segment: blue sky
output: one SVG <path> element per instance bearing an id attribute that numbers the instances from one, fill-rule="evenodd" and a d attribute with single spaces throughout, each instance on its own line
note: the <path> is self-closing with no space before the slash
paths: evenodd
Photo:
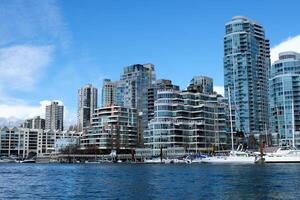
<path id="1" fill-rule="evenodd" d="M 157 78 L 168 78 L 184 89 L 194 75 L 206 75 L 212 77 L 219 90 L 223 84 L 223 46 L 224 26 L 233 16 L 240 15 L 246 16 L 259 22 L 265 27 L 267 39 L 270 39 L 273 54 L 283 50 L 300 50 L 300 28 L 299 24 L 300 14 L 299 9 L 300 5 L 299 1 L 273 1 L 269 0 L 251 1 L 226 1 L 166 0 L 106 1 L 102 0 L 76 1 L 28 1 L 2 0 L 0 4 L 0 71 L 0 117 L 10 117 L 23 118 L 39 114 L 43 115 L 44 105 L 53 99 L 62 101 L 66 107 L 66 121 L 71 124 L 76 118 L 77 96 L 77 89 L 87 83 L 91 83 L 100 88 L 103 77 L 118 80 L 124 66 L 137 63 L 153 63 L 156 67 Z"/>

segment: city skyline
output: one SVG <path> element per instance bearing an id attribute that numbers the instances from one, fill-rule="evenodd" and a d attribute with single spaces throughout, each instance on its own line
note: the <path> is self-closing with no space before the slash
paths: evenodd
<path id="1" fill-rule="evenodd" d="M 300 52 L 300 29 L 296 26 L 297 12 L 291 11 L 277 17 L 276 13 L 282 5 L 276 4 L 270 1 L 260 2 L 262 8 L 255 11 L 251 8 L 255 3 L 246 9 L 243 4 L 236 1 L 225 2 L 218 2 L 218 6 L 228 8 L 213 16 L 203 9 L 199 11 L 202 6 L 208 9 L 213 7 L 217 2 L 203 4 L 193 1 L 181 7 L 183 3 L 176 1 L 172 4 L 155 2 L 140 3 L 133 0 L 128 3 L 113 3 L 103 2 L 93 5 L 93 9 L 89 4 L 83 5 L 79 3 L 59 2 L 29 2 L 27 7 L 21 2 L 9 1 L 1 3 L 0 8 L 6 15 L 0 15 L 3 22 L 8 16 L 10 21 L 3 24 L 0 28 L 2 35 L 0 43 L 0 68 L 3 73 L 0 77 L 0 118 L 13 116 L 22 119 L 39 115 L 44 116 L 44 106 L 54 98 L 64 102 L 66 112 L 65 121 L 67 125 L 76 124 L 77 98 L 77 89 L 88 83 L 92 83 L 96 88 L 100 89 L 104 78 L 118 79 L 124 66 L 135 64 L 152 62 L 156 67 L 157 79 L 169 79 L 182 88 L 186 87 L 192 77 L 199 75 L 213 77 L 218 92 L 222 91 L 223 81 L 223 48 L 224 24 L 236 15 L 242 15 L 258 22 L 264 27 L 266 35 L 271 44 L 271 57 L 277 56 L 279 52 L 292 50 Z M 263 11 L 267 6 L 274 11 L 274 15 L 264 16 Z M 20 19 L 22 26 L 13 27 L 14 23 L 19 23 Z M 19 7 L 19 14 L 14 10 Z M 167 13 L 163 13 L 167 9 L 171 11 Z M 88 10 L 92 11 L 88 14 L 84 14 Z M 118 21 L 122 15 L 124 20 Z M 208 21 L 205 16 L 210 16 Z M 111 39 L 105 41 L 111 35 Z M 289 38 L 284 44 L 280 44 Z M 95 25 L 100 27 L 94 29 Z M 294 5 L 298 3 L 294 0 Z M 136 15 L 141 16 L 136 19 Z M 30 23 L 32 19 L 35 23 Z"/>

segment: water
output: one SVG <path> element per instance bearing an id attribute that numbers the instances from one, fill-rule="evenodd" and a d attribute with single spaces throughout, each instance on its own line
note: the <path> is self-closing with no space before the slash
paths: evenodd
<path id="1" fill-rule="evenodd" d="M 156 165 L 126 164 L 0 164 L 0 199 L 113 199 L 300 199 L 300 164 L 249 165 L 211 165 L 207 164 L 197 165 Z"/>

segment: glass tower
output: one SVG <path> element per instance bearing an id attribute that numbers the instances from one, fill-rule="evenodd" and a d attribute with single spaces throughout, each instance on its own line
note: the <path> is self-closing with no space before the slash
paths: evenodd
<path id="1" fill-rule="evenodd" d="M 77 114 L 78 126 L 78 130 L 81 131 L 85 128 L 90 126 L 93 113 L 95 109 L 96 107 L 97 109 L 98 92 L 97 88 L 93 87 L 92 84 L 88 84 L 78 90 L 78 109 Z"/>
<path id="2" fill-rule="evenodd" d="M 231 103 L 237 131 L 241 131 L 247 134 L 253 134 L 262 133 L 268 126 L 268 72 L 270 65 L 270 57 L 269 42 L 265 37 L 265 33 L 263 27 L 257 23 L 247 18 L 238 16 L 237 17 L 233 17 L 231 21 L 227 23 L 225 27 L 226 31 L 224 38 L 224 77 L 225 97 L 228 97 L 228 91 L 230 91 Z"/>
<path id="3" fill-rule="evenodd" d="M 300 59 L 300 54 L 293 52 L 284 52 L 279 54 L 279 60 L 275 61 L 271 66 L 269 83 L 270 115 L 270 126 L 272 135 L 277 135 L 278 140 L 277 141 L 279 145 L 287 144 L 292 145 L 293 141 L 293 132 L 295 132 L 296 141 L 296 145 L 299 146 L 300 142 L 299 138 L 300 124 Z"/>

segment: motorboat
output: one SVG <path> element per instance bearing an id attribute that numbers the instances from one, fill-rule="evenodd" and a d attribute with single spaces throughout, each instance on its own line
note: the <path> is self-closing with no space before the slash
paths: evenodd
<path id="1" fill-rule="evenodd" d="M 0 156 L 0 163 L 16 163 L 17 162 L 16 159 L 15 159 L 11 157 L 2 156 L 1 158 Z"/>
<path id="2" fill-rule="evenodd" d="M 191 155 L 186 158 L 185 159 L 186 163 L 190 164 L 201 163 L 202 163 L 202 159 L 208 157 L 207 155 L 197 154 L 199 155 Z"/>
<path id="3" fill-rule="evenodd" d="M 257 158 L 256 161 L 256 162 L 273 163 L 300 163 L 300 150 L 296 148 L 291 146 L 292 147 L 283 147 L 277 148 L 279 149 L 274 152 L 268 153 L 266 153 L 262 156 Z"/>
<path id="4" fill-rule="evenodd" d="M 26 159 L 22 161 L 19 162 L 24 163 L 36 163 L 36 160 L 32 159 Z"/>
<path id="5" fill-rule="evenodd" d="M 160 157 L 155 157 L 148 159 L 144 159 L 144 163 L 151 164 L 156 164 L 165 163 L 165 159 L 161 159 Z"/>
<path id="6" fill-rule="evenodd" d="M 294 105 L 292 100 L 292 135 L 291 144 L 290 141 L 285 144 L 279 148 L 275 151 L 270 153 L 264 152 L 265 149 L 263 145 L 261 151 L 259 158 L 258 156 L 255 162 L 260 163 L 300 163 L 300 150 L 296 148 L 295 143 L 295 128 L 294 109 Z"/>

